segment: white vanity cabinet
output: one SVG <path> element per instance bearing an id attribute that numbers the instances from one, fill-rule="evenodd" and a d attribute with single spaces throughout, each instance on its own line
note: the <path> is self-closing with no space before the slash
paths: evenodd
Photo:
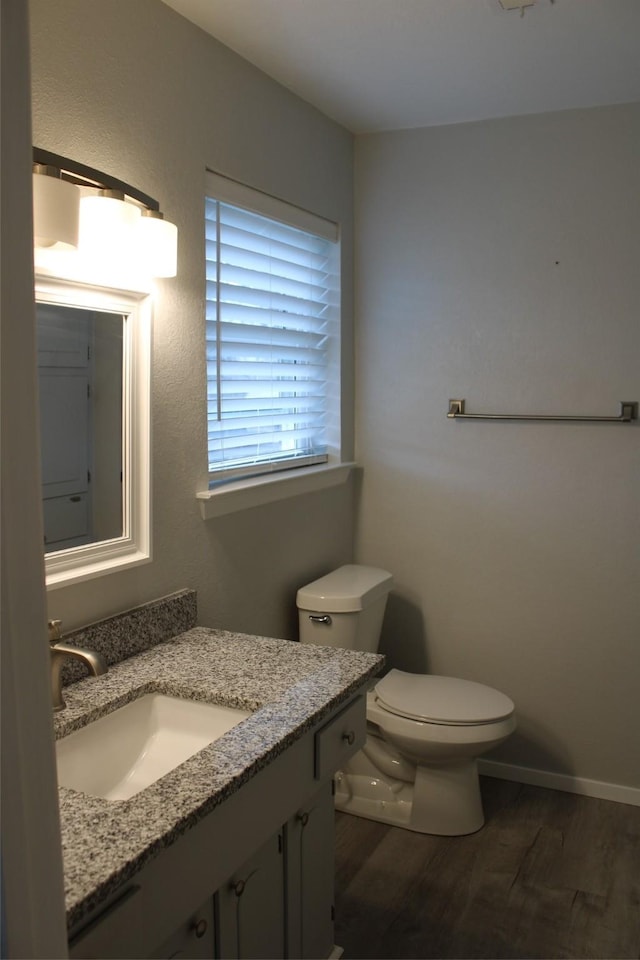
<path id="1" fill-rule="evenodd" d="M 328 957 L 333 949 L 335 860 L 334 853 L 335 813 L 333 794 L 333 780 L 324 783 L 321 789 L 287 822 L 285 830 L 285 845 L 287 888 L 287 941 L 289 957 L 312 958 Z"/>
<path id="2" fill-rule="evenodd" d="M 93 958 L 160 958 L 179 957 L 251 960 L 258 958 L 327 958 L 333 949 L 334 815 L 331 778 L 342 762 L 364 744 L 366 727 L 364 690 L 294 742 L 161 852 L 70 932 L 70 957 L 85 960 Z"/>
<path id="3" fill-rule="evenodd" d="M 295 813 L 280 830 L 214 894 L 216 956 L 228 960 L 280 960 L 284 957 L 299 958 L 328 958 L 333 948 L 334 906 L 334 833 L 335 813 L 332 781 L 327 781 L 316 794 Z"/>
<path id="4" fill-rule="evenodd" d="M 285 949 L 285 886 L 284 829 L 280 829 L 215 893 L 216 956 L 230 960 L 277 960 L 290 955 Z"/>

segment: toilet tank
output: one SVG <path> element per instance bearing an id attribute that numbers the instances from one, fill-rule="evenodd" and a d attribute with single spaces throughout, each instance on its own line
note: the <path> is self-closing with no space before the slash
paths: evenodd
<path id="1" fill-rule="evenodd" d="M 299 638 L 302 643 L 312 643 L 369 652 L 377 652 L 387 597 L 393 583 L 391 573 L 377 568 L 351 564 L 343 566 L 299 589 L 296 600 L 299 613 Z"/>

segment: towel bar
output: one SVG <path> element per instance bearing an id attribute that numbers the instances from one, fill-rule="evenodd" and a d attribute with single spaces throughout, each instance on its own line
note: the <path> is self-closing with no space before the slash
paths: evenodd
<path id="1" fill-rule="evenodd" d="M 638 419 L 638 402 L 632 401 L 622 401 L 620 405 L 621 411 L 618 416 L 582 416 L 560 415 L 532 415 L 510 414 L 471 414 L 465 412 L 465 399 L 450 399 L 449 404 L 448 418 L 457 419 L 511 420 L 523 421 L 590 422 L 629 423 Z"/>

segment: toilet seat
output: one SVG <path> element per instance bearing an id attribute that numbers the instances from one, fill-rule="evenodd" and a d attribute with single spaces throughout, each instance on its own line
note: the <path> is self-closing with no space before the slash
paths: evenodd
<path id="1" fill-rule="evenodd" d="M 381 708 L 397 716 L 416 721 L 453 726 L 467 726 L 494 723 L 511 716 L 516 707 L 509 697 L 494 689 L 478 683 L 457 678 L 407 673 L 393 668 L 375 687 L 375 696 Z"/>
<path id="2" fill-rule="evenodd" d="M 382 737 L 395 745 L 400 753 L 416 762 L 416 749 L 419 755 L 426 749 L 432 757 L 436 744 L 445 749 L 445 754 L 464 752 L 476 756 L 488 749 L 487 742 L 502 740 L 516 728 L 515 712 L 504 718 L 483 723 L 447 723 L 418 720 L 394 713 L 385 708 L 373 690 L 367 697 L 366 715 L 368 724 L 374 725 L 369 732 L 375 735 L 376 727 Z M 476 744 L 481 746 L 481 751 L 475 751 Z"/>

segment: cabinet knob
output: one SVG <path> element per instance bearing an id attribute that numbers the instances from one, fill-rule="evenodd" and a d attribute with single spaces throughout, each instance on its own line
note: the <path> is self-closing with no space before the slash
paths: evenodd
<path id="1" fill-rule="evenodd" d="M 348 731 L 342 735 L 342 740 L 350 746 L 354 744 L 356 736 L 354 731 Z"/>
<path id="2" fill-rule="evenodd" d="M 202 938 L 205 934 L 208 928 L 207 921 L 203 918 L 196 922 L 194 921 L 192 928 L 195 934 L 196 938 Z"/>
<path id="3" fill-rule="evenodd" d="M 301 823 L 304 828 L 308 823 L 309 821 L 309 815 L 308 811 L 303 813 L 299 813 L 298 815 L 298 819 Z"/>
<path id="4" fill-rule="evenodd" d="M 232 884 L 232 888 L 237 896 L 239 897 L 243 894 L 245 887 L 245 880 L 240 880 Z"/>

